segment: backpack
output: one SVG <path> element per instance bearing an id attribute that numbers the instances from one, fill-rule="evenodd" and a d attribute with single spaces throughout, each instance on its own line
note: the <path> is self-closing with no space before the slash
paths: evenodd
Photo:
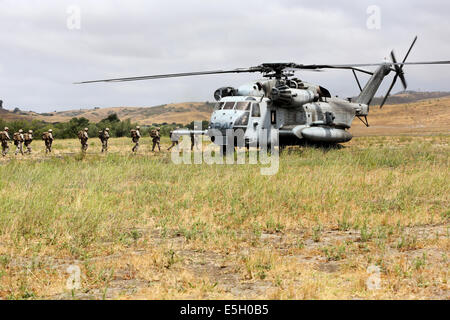
<path id="1" fill-rule="evenodd" d="M 131 137 L 133 138 L 137 138 L 137 130 L 133 129 L 129 132 L 131 132 Z"/>
<path id="2" fill-rule="evenodd" d="M 150 133 L 150 137 L 154 138 L 157 137 L 157 130 L 156 129 L 152 129 Z"/>
<path id="3" fill-rule="evenodd" d="M 44 132 L 42 135 L 42 140 L 46 141 L 46 140 L 50 139 L 48 138 L 50 137 L 48 132 Z"/>
<path id="4" fill-rule="evenodd" d="M 16 142 L 23 142 L 23 139 L 20 133 L 19 132 L 15 132 L 17 133 L 14 133 L 13 140 Z"/>
<path id="5" fill-rule="evenodd" d="M 85 133 L 81 130 L 80 130 L 77 135 L 78 135 L 78 139 L 83 140 L 81 139 L 85 139 L 84 134 Z"/>
<path id="6" fill-rule="evenodd" d="M 105 137 L 104 136 L 104 131 L 102 130 L 101 129 L 98 133 L 98 138 L 103 141 Z"/>
<path id="7" fill-rule="evenodd" d="M 32 137 L 29 133 L 25 133 L 24 136 L 24 141 L 32 141 Z"/>
<path id="8" fill-rule="evenodd" d="M 3 141 L 8 140 L 8 139 L 7 135 L 5 131 L 1 131 L 3 132 L 0 132 L 0 140 Z"/>

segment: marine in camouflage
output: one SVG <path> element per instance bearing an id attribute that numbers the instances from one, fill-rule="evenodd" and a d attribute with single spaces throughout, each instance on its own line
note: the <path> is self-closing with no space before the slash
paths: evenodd
<path id="1" fill-rule="evenodd" d="M 5 127 L 4 130 L 1 135 L 1 136 L 2 156 L 6 156 L 9 150 L 9 147 L 8 142 L 11 140 L 8 131 L 9 133 L 9 128 L 7 127 Z"/>
<path id="2" fill-rule="evenodd" d="M 132 142 L 135 143 L 135 144 L 132 149 L 132 152 L 135 153 L 138 151 L 139 147 L 139 140 L 141 137 L 140 131 L 140 127 L 138 125 L 135 130 L 135 134 L 132 138 Z"/>
<path id="3" fill-rule="evenodd" d="M 152 149 L 153 152 L 156 146 L 158 146 L 158 150 L 160 151 L 161 150 L 160 145 L 160 137 L 161 139 L 160 132 L 160 128 L 156 128 L 156 131 L 152 139 L 153 144 Z"/>

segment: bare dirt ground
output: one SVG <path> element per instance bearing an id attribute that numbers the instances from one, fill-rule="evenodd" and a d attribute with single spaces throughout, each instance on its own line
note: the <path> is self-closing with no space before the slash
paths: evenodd
<path id="1" fill-rule="evenodd" d="M 148 241 L 149 246 L 161 248 L 170 248 L 168 260 L 164 261 L 161 267 L 167 275 L 160 278 L 161 274 L 157 271 L 149 277 L 147 272 L 152 273 L 152 268 L 145 270 L 149 265 L 154 263 L 154 252 L 131 247 L 122 253 L 98 258 L 94 257 L 85 261 L 58 259 L 47 257 L 28 259 L 13 259 L 10 263 L 11 268 L 18 268 L 32 270 L 35 265 L 67 275 L 67 268 L 74 265 L 99 264 L 115 265 L 115 271 L 109 275 L 107 287 L 74 293 L 67 291 L 42 297 L 48 299 L 146 299 L 152 296 L 152 288 L 159 287 L 172 273 L 185 274 L 187 278 L 204 279 L 206 288 L 200 298 L 214 298 L 218 296 L 234 299 L 285 298 L 290 296 L 280 295 L 280 291 L 299 290 L 304 286 L 303 295 L 295 298 L 315 298 L 321 289 L 311 285 L 311 281 L 305 281 L 305 277 L 319 278 L 331 281 L 346 274 L 360 277 L 360 286 L 365 287 L 369 275 L 366 264 L 358 265 L 359 261 L 367 259 L 360 231 L 354 230 L 343 231 L 331 230 L 323 232 L 319 241 L 313 240 L 310 235 L 294 230 L 271 234 L 263 233 L 258 239 L 252 234 L 239 236 L 249 238 L 253 242 L 251 246 L 232 249 L 226 252 L 193 249 L 182 236 L 163 237 L 158 230 L 139 230 Z M 394 268 L 395 264 L 426 258 L 426 263 L 443 270 L 448 270 L 449 265 L 446 258 L 448 254 L 449 224 L 440 224 L 409 228 L 403 231 L 413 237 L 416 244 L 409 248 L 400 248 L 398 244 L 401 239 L 393 239 L 387 244 L 388 248 L 383 256 L 386 269 Z M 282 278 L 277 282 L 269 281 L 250 270 L 242 270 L 242 260 L 263 248 L 278 256 L 279 260 L 290 269 L 303 270 L 304 275 L 289 283 L 284 283 Z M 323 248 L 335 246 L 338 243 L 353 243 L 360 249 L 352 252 L 351 259 L 336 260 L 319 253 Z M 411 281 L 410 292 L 396 292 L 397 282 L 381 277 L 381 288 L 391 287 L 393 294 L 388 298 L 397 299 L 407 299 L 411 297 L 417 284 L 405 277 L 404 282 Z M 423 299 L 450 299 L 450 290 L 445 282 L 439 286 L 434 286 Z M 362 295 L 355 293 L 345 297 L 351 299 L 357 299 L 377 296 L 377 288 Z M 199 299 L 197 294 L 193 296 L 181 296 L 187 299 Z M 298 246 L 301 238 L 301 253 L 296 253 Z M 448 241 L 446 246 L 438 245 L 439 241 Z M 185 283 L 179 283 L 181 292 Z"/>

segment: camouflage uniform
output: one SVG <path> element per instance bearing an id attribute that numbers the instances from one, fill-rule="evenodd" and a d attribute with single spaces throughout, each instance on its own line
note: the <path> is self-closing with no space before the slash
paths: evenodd
<path id="1" fill-rule="evenodd" d="M 16 149 L 15 154 L 16 156 L 19 152 L 23 155 L 24 155 L 23 148 L 23 140 L 24 142 L 23 130 L 21 129 L 20 128 L 19 132 L 14 134 L 14 136 L 18 136 L 19 137 L 18 140 L 14 140 L 14 144 L 16 145 Z"/>
<path id="2" fill-rule="evenodd" d="M 32 150 L 31 145 L 32 139 L 33 141 L 33 135 L 32 137 L 33 131 L 31 130 L 29 130 L 27 135 L 25 137 L 24 144 L 26 148 L 26 149 L 25 153 L 31 154 Z"/>
<path id="3" fill-rule="evenodd" d="M 174 135 L 174 131 L 173 130 L 171 131 L 170 132 L 170 138 L 172 142 L 172 145 L 167 149 L 168 151 L 172 149 L 174 146 L 178 146 L 179 142 L 179 140 L 178 142 L 179 137 Z M 178 130 L 179 129 L 178 126 L 175 130 Z"/>
<path id="4" fill-rule="evenodd" d="M 46 149 L 46 153 L 51 153 L 52 151 L 52 143 L 54 139 L 52 134 L 52 130 L 50 129 L 47 133 L 46 138 L 44 140 L 45 145 Z"/>
<path id="5" fill-rule="evenodd" d="M 157 128 L 156 130 L 156 134 L 153 138 L 153 140 L 152 138 L 153 144 L 152 151 L 154 151 L 155 147 L 158 146 L 159 151 L 161 150 L 160 145 L 160 128 Z"/>
<path id="6" fill-rule="evenodd" d="M 140 128 L 141 127 L 136 127 L 136 136 L 134 137 L 132 137 L 132 142 L 136 144 L 135 145 L 132 149 L 132 152 L 137 152 L 139 147 L 139 139 L 141 138 L 140 131 L 139 132 Z"/>
<path id="7" fill-rule="evenodd" d="M 102 149 L 101 153 L 109 151 L 108 150 L 108 141 L 110 137 L 109 132 L 109 128 L 106 128 L 101 134 Z"/>
<path id="8" fill-rule="evenodd" d="M 9 150 L 8 142 L 11 140 L 9 134 L 8 135 L 9 128 L 8 130 L 7 126 L 3 132 L 2 136 L 3 136 L 6 138 L 1 140 L 2 152 L 2 156 L 6 156 Z"/>
<path id="9" fill-rule="evenodd" d="M 87 142 L 89 138 L 88 134 L 88 130 L 86 127 L 82 133 L 82 138 L 80 140 L 82 152 L 87 152 L 88 147 L 88 143 Z"/>

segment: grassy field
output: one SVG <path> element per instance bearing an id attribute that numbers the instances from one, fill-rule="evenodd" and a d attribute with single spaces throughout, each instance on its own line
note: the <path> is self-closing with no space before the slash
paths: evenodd
<path id="1" fill-rule="evenodd" d="M 217 299 L 221 298 L 242 299 L 351 299 L 355 298 L 416 299 L 430 298 L 449 299 L 448 274 L 450 199 L 450 135 L 431 136 L 358 137 L 340 149 L 328 149 L 297 147 L 285 150 L 281 156 L 279 173 L 273 176 L 261 176 L 259 165 L 174 165 L 167 151 L 153 153 L 149 151 L 150 140 L 145 138 L 138 155 L 131 155 L 130 139 L 111 139 L 110 154 L 101 156 L 99 139 L 93 139 L 85 158 L 79 154 L 79 144 L 76 140 L 55 141 L 55 155 L 45 156 L 41 140 L 33 143 L 35 154 L 27 157 L 9 155 L 0 161 L 0 298 L 11 299 L 112 299 Z M 68 268 L 74 265 L 81 269 L 81 289 L 67 289 Z M 371 290 L 366 284 L 375 265 L 380 269 L 380 288 Z M 163 140 L 164 151 L 169 140 Z"/>

